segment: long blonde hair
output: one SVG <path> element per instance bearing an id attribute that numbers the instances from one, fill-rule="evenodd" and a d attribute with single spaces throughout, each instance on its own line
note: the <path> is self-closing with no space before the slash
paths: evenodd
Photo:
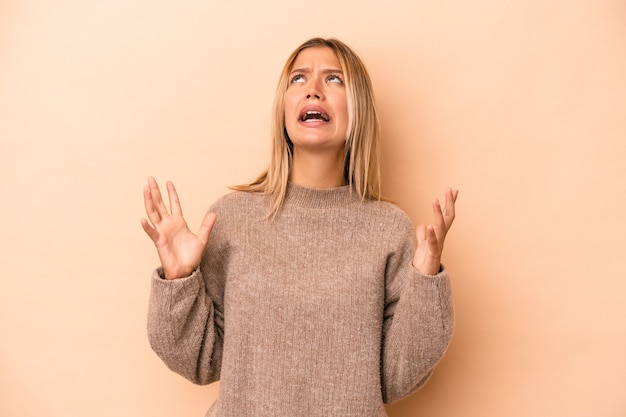
<path id="1" fill-rule="evenodd" d="M 331 49 L 339 60 L 345 79 L 349 122 L 346 137 L 344 172 L 344 179 L 357 193 L 361 199 L 381 200 L 380 161 L 379 138 L 380 130 L 370 77 L 363 63 L 357 54 L 344 43 L 334 38 L 312 38 L 302 44 L 290 55 L 283 68 L 276 91 L 273 107 L 273 118 L 271 127 L 272 141 L 272 150 L 269 166 L 256 180 L 249 184 L 232 186 L 231 189 L 259 193 L 271 196 L 268 216 L 273 217 L 278 213 L 284 201 L 288 184 L 293 152 L 293 144 L 287 135 L 285 125 L 285 115 L 284 96 L 289 83 L 289 75 L 299 53 L 308 48 L 317 47 L 326 47 Z"/>

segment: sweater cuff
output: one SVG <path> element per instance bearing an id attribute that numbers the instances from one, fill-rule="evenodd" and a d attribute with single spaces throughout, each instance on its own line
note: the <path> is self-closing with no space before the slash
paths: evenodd
<path id="1" fill-rule="evenodd" d="M 159 280 L 172 282 L 177 281 L 183 280 L 187 280 L 191 279 L 199 274 L 199 267 L 196 267 L 196 268 L 189 276 L 185 277 L 183 277 L 171 280 L 167 280 L 165 277 L 163 268 L 162 267 L 158 267 L 153 271 L 152 278 L 154 280 Z"/>
<path id="2" fill-rule="evenodd" d="M 415 276 L 420 278 L 441 279 L 446 278 L 448 274 L 443 264 L 440 264 L 440 268 L 438 273 L 436 274 L 425 274 L 421 273 L 418 269 L 411 265 L 413 269 Z"/>
<path id="3" fill-rule="evenodd" d="M 150 299 L 158 304 L 164 302 L 166 303 L 161 305 L 170 305 L 169 310 L 171 304 L 197 293 L 201 285 L 203 285 L 202 276 L 198 267 L 190 276 L 172 280 L 168 280 L 164 278 L 163 270 L 159 267 L 152 272 L 151 280 Z"/>

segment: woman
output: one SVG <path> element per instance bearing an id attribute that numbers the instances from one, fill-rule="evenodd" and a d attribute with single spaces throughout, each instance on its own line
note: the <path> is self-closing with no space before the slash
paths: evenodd
<path id="1" fill-rule="evenodd" d="M 444 210 L 436 199 L 433 205 L 434 225 L 418 226 L 415 239 L 410 221 L 399 208 L 381 199 L 378 160 L 378 124 L 369 75 L 357 55 L 339 40 L 314 38 L 297 48 L 287 60 L 279 82 L 274 106 L 273 153 L 268 169 L 253 183 L 241 186 L 212 205 L 196 236 L 187 228 L 173 183 L 167 182 L 171 210 L 167 209 L 153 177 L 143 191 L 147 216 L 141 224 L 156 246 L 162 266 L 153 273 L 149 307 L 148 329 L 151 346 L 169 368 L 200 385 L 220 380 L 220 394 L 206 416 L 339 416 L 378 417 L 386 415 L 383 403 L 397 400 L 422 387 L 446 349 L 452 334 L 453 316 L 448 275 L 440 263 L 444 239 L 452 223 L 457 190 L 447 190 Z"/>

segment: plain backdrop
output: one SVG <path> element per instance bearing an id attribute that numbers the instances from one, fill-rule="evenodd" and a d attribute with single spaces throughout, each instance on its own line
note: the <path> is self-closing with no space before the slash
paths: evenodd
<path id="1" fill-rule="evenodd" d="M 453 343 L 426 388 L 387 408 L 390 417 L 600 417 L 626 416 L 626 286 L 623 266 L 626 228 L 626 3 L 621 0 L 392 1 L 354 0 L 331 2 L 250 1 L 7 0 L 0 3 L 0 266 L 0 416 L 10 417 L 202 416 L 217 394 L 218 385 L 195 386 L 168 370 L 148 347 L 145 324 L 150 273 L 158 264 L 156 252 L 139 225 L 143 212 L 142 189 L 148 175 L 175 181 L 190 227 L 196 231 L 207 207 L 232 185 L 252 180 L 267 164 L 269 153 L 269 121 L 275 86 L 284 61 L 295 47 L 311 36 L 337 36 L 358 51 L 371 72 L 382 123 L 384 191 L 418 223 L 432 221 L 430 202 L 449 185 L 460 189 L 456 218 L 443 257 L 453 279 L 457 323 Z"/>

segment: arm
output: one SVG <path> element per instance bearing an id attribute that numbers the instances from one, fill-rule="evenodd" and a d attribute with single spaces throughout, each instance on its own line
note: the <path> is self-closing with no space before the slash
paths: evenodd
<path id="1" fill-rule="evenodd" d="M 201 272 L 200 263 L 216 218 L 215 213 L 208 213 L 203 221 L 198 235 L 193 234 L 187 226 L 174 185 L 168 181 L 167 187 L 170 204 L 170 211 L 166 208 L 155 180 L 151 176 L 144 190 L 144 204 L 149 221 L 142 218 L 141 225 L 156 247 L 162 266 L 153 274 L 149 305 L 148 326 L 148 333 L 151 346 L 170 368 L 196 383 L 208 383 L 219 378 L 223 324 L 218 306 L 222 298 L 220 291 L 211 291 L 211 287 L 215 287 L 211 279 L 204 279 Z M 220 251 L 212 251 L 209 257 L 218 256 Z"/>
<path id="2" fill-rule="evenodd" d="M 412 393 L 425 384 L 437 362 L 441 359 L 452 337 L 454 320 L 449 277 L 440 262 L 445 237 L 450 228 L 455 216 L 455 202 L 458 194 L 456 190 L 448 189 L 446 193 L 446 208 L 442 210 L 438 200 L 433 201 L 434 226 L 417 226 L 417 249 L 413 236 L 412 228 L 407 218 L 402 231 L 398 232 L 397 250 L 389 257 L 386 274 L 386 297 L 383 330 L 382 375 L 383 398 L 385 402 L 393 402 Z"/>
<path id="3" fill-rule="evenodd" d="M 223 342 L 223 323 L 221 311 L 221 302 L 214 302 L 206 288 L 200 269 L 196 269 L 189 277 L 170 281 L 163 278 L 160 268 L 153 273 L 150 293 L 148 315 L 148 337 L 151 347 L 170 369 L 197 384 L 206 384 L 219 380 Z M 214 298 L 221 300 L 216 294 Z"/>
<path id="4" fill-rule="evenodd" d="M 435 276 L 424 276 L 410 266 L 410 260 L 405 260 L 405 266 L 392 281 L 391 286 L 397 285 L 397 288 L 389 290 L 389 296 L 386 303 L 383 330 L 382 375 L 383 400 L 387 403 L 396 401 L 416 391 L 426 383 L 438 361 L 442 358 L 452 337 L 454 318 L 449 278 L 445 269 Z"/>

